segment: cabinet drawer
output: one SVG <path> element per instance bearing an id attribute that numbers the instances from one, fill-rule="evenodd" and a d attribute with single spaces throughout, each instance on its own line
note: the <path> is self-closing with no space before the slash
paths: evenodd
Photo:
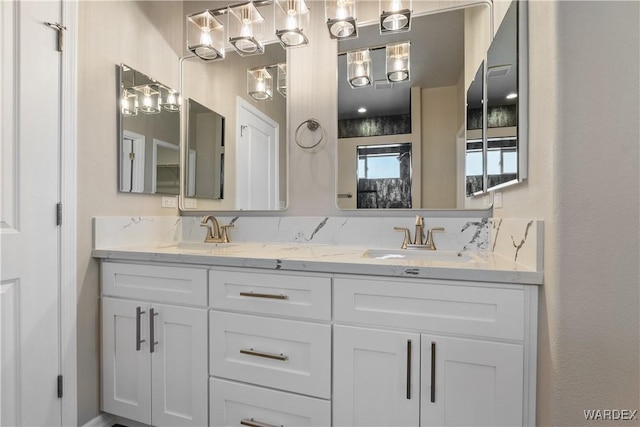
<path id="1" fill-rule="evenodd" d="M 210 299 L 209 303 L 212 308 L 246 311 L 261 314 L 275 314 L 279 316 L 284 316 L 323 320 L 331 320 L 331 281 L 330 277 L 296 275 L 266 272 L 254 273 L 218 270 L 210 271 Z"/>
<path id="2" fill-rule="evenodd" d="M 248 425 L 252 422 L 259 426 L 329 426 L 331 409 L 329 401 L 313 398 L 217 379 L 210 378 L 210 426 L 235 426 Z"/>
<path id="3" fill-rule="evenodd" d="M 210 316 L 210 371 L 211 375 L 324 398 L 330 398 L 330 387 L 331 335 L 330 326 L 294 321 L 211 311 Z"/>
<path id="4" fill-rule="evenodd" d="M 183 304 L 201 306 L 206 306 L 207 298 L 207 275 L 204 269 L 120 263 L 102 262 L 102 293 L 106 295 L 151 301 L 165 302 L 173 304 Z"/>
<path id="5" fill-rule="evenodd" d="M 522 340 L 524 336 L 524 288 L 513 289 L 466 286 L 461 281 L 451 285 L 440 281 L 408 281 L 396 280 L 336 278 L 334 282 L 334 315 L 336 321 L 388 326 L 505 339 Z"/>

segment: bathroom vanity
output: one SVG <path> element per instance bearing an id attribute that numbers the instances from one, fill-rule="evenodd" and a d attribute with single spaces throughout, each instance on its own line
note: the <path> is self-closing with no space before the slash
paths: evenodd
<path id="1" fill-rule="evenodd" d="M 534 425 L 538 286 L 541 282 L 541 273 L 491 251 L 464 252 L 458 260 L 427 253 L 424 257 L 402 258 L 391 248 L 388 257 L 365 246 L 309 243 L 237 242 L 219 245 L 180 241 L 96 246 L 94 254 L 102 264 L 102 410 L 113 415 L 153 425 L 245 425 L 249 426 L 290 425 Z"/>

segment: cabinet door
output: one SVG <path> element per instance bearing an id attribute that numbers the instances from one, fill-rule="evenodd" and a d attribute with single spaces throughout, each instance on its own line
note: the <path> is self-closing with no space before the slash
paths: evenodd
<path id="1" fill-rule="evenodd" d="M 208 375 L 207 354 L 207 311 L 203 309 L 188 308 L 155 304 L 151 307 L 154 312 L 152 324 L 155 344 L 151 355 L 152 363 L 152 384 L 153 412 L 152 417 L 154 426 L 202 426 L 208 423 L 207 406 Z"/>
<path id="2" fill-rule="evenodd" d="M 522 425 L 523 385 L 523 349 L 522 345 L 481 341 L 480 340 L 422 335 L 422 391 L 421 426 L 511 426 Z"/>
<path id="3" fill-rule="evenodd" d="M 334 374 L 333 425 L 338 426 L 419 426 L 420 335 L 416 334 L 341 326 L 334 326 Z"/>
<path id="4" fill-rule="evenodd" d="M 148 332 L 148 320 L 150 305 L 133 301 L 120 300 L 109 298 L 102 298 L 102 410 L 106 412 L 144 423 L 151 424 L 151 371 Z"/>

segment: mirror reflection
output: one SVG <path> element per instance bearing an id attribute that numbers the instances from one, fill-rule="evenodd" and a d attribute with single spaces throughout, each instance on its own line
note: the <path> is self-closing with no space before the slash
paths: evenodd
<path id="1" fill-rule="evenodd" d="M 182 61 L 182 86 L 183 96 L 198 104 L 197 110 L 206 109 L 223 118 L 222 133 L 201 143 L 199 138 L 194 143 L 194 117 L 189 113 L 187 128 L 190 134 L 185 136 L 188 141 L 182 154 L 187 165 L 194 164 L 196 173 L 190 172 L 194 168 L 186 167 L 184 208 L 194 207 L 199 210 L 277 210 L 286 208 L 287 157 L 286 136 L 287 132 L 286 109 L 286 52 L 278 43 L 265 45 L 265 54 L 243 57 L 228 49 L 224 60 L 205 63 L 193 57 Z M 215 116 L 200 116 L 200 121 L 209 123 Z M 201 156 L 202 150 L 207 150 L 209 154 Z M 207 179 L 206 184 L 201 183 L 201 179 Z"/>
<path id="2" fill-rule="evenodd" d="M 518 2 L 513 2 L 509 8 L 487 52 L 487 157 L 486 161 L 487 171 L 487 191 L 510 184 L 518 182 L 518 144 L 518 62 L 517 58 L 518 46 L 517 28 L 518 24 L 517 12 L 518 8 Z"/>
<path id="3" fill-rule="evenodd" d="M 180 95 L 172 89 L 126 65 L 118 65 L 119 139 L 118 143 L 119 157 L 119 188 L 120 192 L 176 195 L 180 193 L 180 153 L 179 149 L 180 135 Z"/>
<path id="4" fill-rule="evenodd" d="M 466 150 L 465 158 L 466 192 L 467 197 L 483 193 L 484 189 L 484 136 L 484 83 L 484 62 L 479 66 L 472 83 L 467 91 Z"/>
<path id="5" fill-rule="evenodd" d="M 187 105 L 188 109 L 187 118 L 187 142 L 188 152 L 186 158 L 186 193 L 187 197 L 214 199 L 224 199 L 224 175 L 225 143 L 224 139 L 225 129 L 225 118 L 212 110 L 189 98 Z"/>
<path id="6" fill-rule="evenodd" d="M 490 38 L 490 7 L 484 4 L 413 17 L 410 32 L 380 35 L 378 24 L 360 27 L 358 39 L 339 41 L 338 76 L 338 151 L 337 206 L 344 209 L 391 208 L 434 209 L 465 209 L 467 174 L 465 168 L 466 138 L 466 94 L 485 55 Z M 349 55 L 367 48 L 370 61 L 370 84 L 353 85 L 366 80 L 354 80 L 366 67 L 367 61 L 350 62 Z M 409 47 L 401 52 L 392 48 L 403 42 L 409 42 Z M 354 62 L 360 69 L 353 75 L 349 74 Z M 483 77 L 474 79 L 481 83 Z M 368 154 L 363 162 L 363 152 Z"/>

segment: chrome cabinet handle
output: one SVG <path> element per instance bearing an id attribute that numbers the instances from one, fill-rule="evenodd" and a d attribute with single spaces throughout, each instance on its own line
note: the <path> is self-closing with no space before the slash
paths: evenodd
<path id="1" fill-rule="evenodd" d="M 262 298 L 271 299 L 275 299 L 284 300 L 288 299 L 288 295 L 278 294 L 268 294 L 249 292 L 240 292 L 239 296 L 249 297 Z"/>
<path id="2" fill-rule="evenodd" d="M 281 361 L 285 361 L 288 360 L 288 356 L 286 356 L 282 354 L 278 354 L 256 351 L 253 348 L 249 349 L 240 349 L 240 353 L 243 354 L 259 357 L 267 358 Z"/>
<path id="3" fill-rule="evenodd" d="M 155 341 L 155 328 L 154 323 L 155 323 L 154 319 L 158 314 L 152 307 L 150 310 L 150 353 L 154 353 L 155 351 L 155 347 L 158 343 L 158 341 Z"/>
<path id="4" fill-rule="evenodd" d="M 141 344 L 147 340 L 141 339 L 141 316 L 145 313 L 139 305 L 137 308 L 136 306 L 136 351 L 140 351 L 141 347 Z"/>
<path id="5" fill-rule="evenodd" d="M 252 427 L 281 427 L 283 426 L 278 426 L 271 424 L 264 423 L 253 419 L 253 418 L 249 419 L 245 419 L 241 420 L 240 424 L 245 426 Z"/>
<path id="6" fill-rule="evenodd" d="M 407 399 L 411 399 L 411 380 L 412 358 L 412 342 L 411 340 L 407 340 L 407 364 L 406 393 L 406 397 Z"/>
<path id="7" fill-rule="evenodd" d="M 435 394 L 436 388 L 435 384 L 436 366 L 436 342 L 432 342 L 431 345 L 431 397 L 430 399 L 431 403 L 435 403 Z"/>

